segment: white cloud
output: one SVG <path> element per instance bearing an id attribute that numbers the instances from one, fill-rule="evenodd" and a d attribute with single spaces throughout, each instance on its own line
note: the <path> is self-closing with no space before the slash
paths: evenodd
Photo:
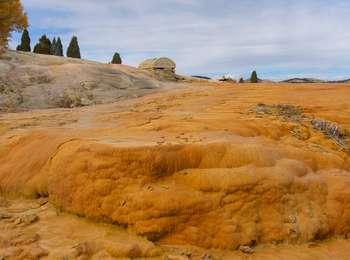
<path id="1" fill-rule="evenodd" d="M 83 54 L 87 58 L 107 61 L 115 50 L 121 51 L 126 63 L 136 65 L 143 59 L 150 56 L 168 56 L 176 60 L 180 73 L 193 74 L 222 74 L 229 73 L 240 75 L 256 68 L 265 72 L 268 77 L 274 77 L 272 70 L 284 70 L 309 69 L 323 71 L 329 68 L 349 68 L 350 52 L 350 36 L 349 25 L 350 3 L 344 0 L 327 1 L 323 0 L 301 1 L 255 0 L 238 1 L 222 0 L 213 1 L 205 0 L 106 0 L 96 1 L 90 0 L 22 0 L 28 11 L 33 28 L 39 28 L 43 31 L 61 31 L 66 42 L 72 33 L 78 35 Z"/>

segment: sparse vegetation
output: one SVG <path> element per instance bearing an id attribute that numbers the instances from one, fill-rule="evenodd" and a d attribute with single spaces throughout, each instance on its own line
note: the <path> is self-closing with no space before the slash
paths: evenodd
<path id="1" fill-rule="evenodd" d="M 59 100 L 58 105 L 59 107 L 66 108 L 70 108 L 79 107 L 83 106 L 83 103 L 81 97 L 77 94 L 78 93 L 65 91 L 61 99 Z"/>
<path id="2" fill-rule="evenodd" d="M 269 105 L 263 103 L 259 103 L 254 109 L 254 112 L 261 115 L 263 114 L 266 115 L 281 117 L 285 120 L 292 121 L 299 121 L 302 119 L 303 113 L 303 109 L 300 107 L 287 104 Z"/>
<path id="3" fill-rule="evenodd" d="M 116 52 L 113 57 L 112 61 L 110 62 L 113 64 L 122 64 L 122 60 L 119 53 Z"/>
<path id="4" fill-rule="evenodd" d="M 346 143 L 346 139 L 348 139 L 350 135 L 349 131 L 343 129 L 337 124 L 336 123 L 321 119 L 312 119 L 311 123 L 314 129 L 321 132 L 327 137 L 332 139 L 340 146 L 345 150 L 350 153 L 350 147 L 348 147 Z"/>
<path id="5" fill-rule="evenodd" d="M 252 111 L 259 115 L 267 115 L 276 117 L 281 118 L 285 121 L 292 122 L 297 124 L 291 131 L 292 134 L 302 140 L 306 140 L 305 136 L 308 136 L 308 131 L 312 129 L 322 133 L 328 138 L 332 139 L 338 146 L 348 153 L 350 153 L 350 148 L 347 142 L 350 136 L 349 130 L 344 129 L 336 123 L 321 119 L 316 119 L 311 116 L 305 115 L 301 107 L 286 104 L 270 105 L 259 103 Z"/>
<path id="6" fill-rule="evenodd" d="M 68 48 L 67 51 L 67 57 L 76 58 L 80 59 L 81 57 L 80 48 L 78 42 L 78 40 L 76 36 L 73 36 L 70 43 Z"/>
<path id="7" fill-rule="evenodd" d="M 20 51 L 29 52 L 31 51 L 31 47 L 30 45 L 31 41 L 28 30 L 26 29 L 25 29 L 22 34 L 21 41 L 20 45 L 18 45 L 16 50 Z"/>
<path id="8" fill-rule="evenodd" d="M 226 82 L 236 82 L 236 80 L 235 80 L 229 75 L 223 75 L 219 80 L 219 81 Z"/>

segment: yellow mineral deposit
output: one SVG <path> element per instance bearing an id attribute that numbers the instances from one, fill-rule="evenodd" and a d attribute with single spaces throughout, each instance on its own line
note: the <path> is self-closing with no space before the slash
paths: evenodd
<path id="1" fill-rule="evenodd" d="M 139 98 L 127 99 L 114 103 L 78 108 L 30 110 L 18 113 L 2 113 L 0 120 L 0 186 L 2 199 L 0 205 L 0 255 L 8 259 L 94 259 L 112 259 L 120 257 L 148 257 L 152 259 L 350 259 L 350 243 L 346 240 L 350 235 L 350 158 L 349 154 L 350 104 L 350 86 L 345 84 L 235 84 L 206 81 L 185 81 L 172 88 L 162 89 Z M 330 127 L 316 127 L 314 119 L 329 122 Z M 133 75 L 145 77 L 144 72 L 132 69 Z M 130 70 L 126 67 L 114 66 L 111 71 Z M 89 68 L 100 65 L 88 64 Z"/>

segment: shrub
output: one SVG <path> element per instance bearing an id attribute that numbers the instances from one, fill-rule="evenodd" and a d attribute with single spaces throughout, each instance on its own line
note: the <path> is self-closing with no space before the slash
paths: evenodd
<path id="1" fill-rule="evenodd" d="M 112 61 L 110 62 L 113 64 L 122 64 L 122 60 L 119 53 L 116 52 L 113 57 Z"/>

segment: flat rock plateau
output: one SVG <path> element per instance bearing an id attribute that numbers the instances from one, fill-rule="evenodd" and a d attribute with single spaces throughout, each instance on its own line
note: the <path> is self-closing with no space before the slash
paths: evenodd
<path id="1" fill-rule="evenodd" d="M 350 84 L 298 84 L 276 83 L 246 84 L 218 83 L 211 81 L 199 81 L 176 83 L 158 82 L 142 71 L 124 65 L 110 65 L 52 57 L 10 52 L 0 61 L 1 83 L 0 102 L 2 110 L 0 123 L 0 259 L 270 259 L 350 259 L 350 100 Z"/>

